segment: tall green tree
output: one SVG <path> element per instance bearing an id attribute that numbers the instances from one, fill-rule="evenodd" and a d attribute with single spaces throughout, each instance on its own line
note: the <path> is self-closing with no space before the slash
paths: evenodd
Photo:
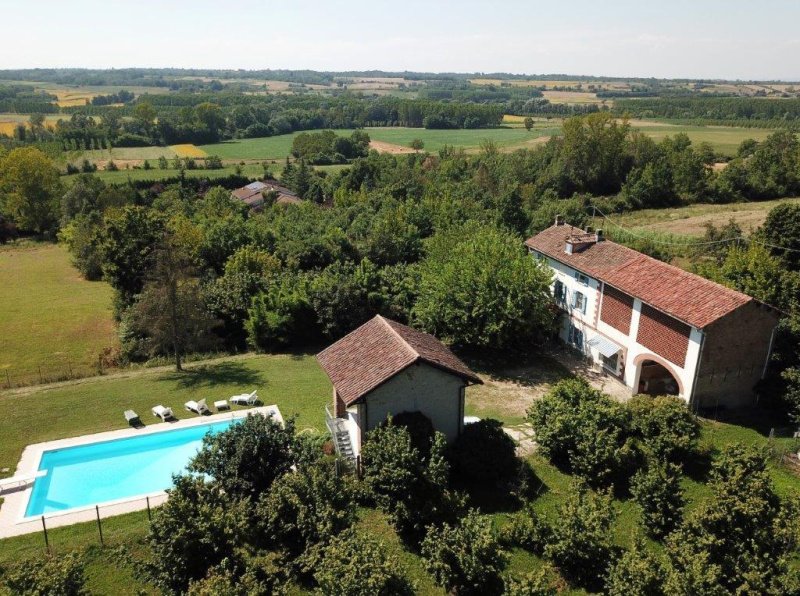
<path id="1" fill-rule="evenodd" d="M 15 221 L 20 229 L 40 234 L 52 231 L 57 227 L 59 215 L 59 201 L 63 190 L 58 171 L 49 157 L 36 147 L 21 147 L 11 151 L 7 155 L 0 157 L 0 211 Z"/>

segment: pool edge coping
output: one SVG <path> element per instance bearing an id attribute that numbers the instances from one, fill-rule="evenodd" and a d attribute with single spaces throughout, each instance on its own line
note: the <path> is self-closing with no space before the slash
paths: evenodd
<path id="1" fill-rule="evenodd" d="M 166 498 L 166 491 L 158 491 L 90 505 L 26 517 L 25 512 L 35 483 L 30 483 L 22 489 L 4 492 L 1 496 L 5 499 L 0 509 L 0 539 L 40 531 L 43 516 L 49 528 L 71 525 L 95 519 L 95 506 L 114 511 L 104 517 L 142 510 L 147 507 L 146 498 L 154 499 L 160 505 Z M 191 418 L 177 419 L 173 422 L 159 422 L 140 428 L 131 427 L 32 444 L 24 447 L 14 475 L 33 474 L 38 470 L 43 452 L 152 434 L 218 422 L 230 419 L 240 419 L 252 414 L 273 414 L 282 425 L 284 420 L 278 406 L 274 404 Z"/>

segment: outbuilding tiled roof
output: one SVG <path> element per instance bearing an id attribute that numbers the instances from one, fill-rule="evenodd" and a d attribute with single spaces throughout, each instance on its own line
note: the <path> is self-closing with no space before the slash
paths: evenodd
<path id="1" fill-rule="evenodd" d="M 255 181 L 232 191 L 231 196 L 244 202 L 249 206 L 253 208 L 257 208 L 264 204 L 263 191 L 275 191 L 279 194 L 276 199 L 276 203 L 281 204 L 297 204 L 302 203 L 302 199 L 289 189 L 278 184 Z"/>
<path id="2" fill-rule="evenodd" d="M 340 398 L 349 406 L 414 363 L 424 362 L 476 384 L 482 383 L 479 377 L 472 371 L 441 342 L 432 336 L 378 315 L 318 354 L 316 358 L 331 380 Z"/>
<path id="3" fill-rule="evenodd" d="M 565 244 L 568 238 L 586 234 L 583 230 L 567 225 L 554 225 L 526 241 L 526 245 L 531 248 L 620 290 L 679 320 L 701 329 L 754 299 L 746 295 L 608 240 L 595 242 L 570 255 L 565 252 Z"/>

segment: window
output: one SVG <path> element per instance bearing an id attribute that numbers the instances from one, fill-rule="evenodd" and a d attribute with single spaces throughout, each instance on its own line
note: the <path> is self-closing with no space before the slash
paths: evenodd
<path id="1" fill-rule="evenodd" d="M 584 353 L 583 331 L 579 329 L 573 325 L 570 325 L 569 332 L 569 344 L 576 348 L 581 352 Z"/>
<path id="2" fill-rule="evenodd" d="M 562 303 L 566 302 L 566 288 L 560 280 L 556 280 L 554 286 L 554 296 L 557 302 Z"/>
<path id="3" fill-rule="evenodd" d="M 579 311 L 584 314 L 586 313 L 586 306 L 587 302 L 586 297 L 583 293 L 575 291 L 574 295 L 573 306 L 574 309 Z"/>
<path id="4" fill-rule="evenodd" d="M 577 271 L 575 273 L 575 279 L 580 283 L 585 286 L 589 286 L 589 277 Z"/>
<path id="5" fill-rule="evenodd" d="M 602 354 L 600 355 L 603 367 L 610 372 L 616 375 L 617 374 L 619 359 L 619 353 L 615 353 L 612 357 L 608 357 Z"/>

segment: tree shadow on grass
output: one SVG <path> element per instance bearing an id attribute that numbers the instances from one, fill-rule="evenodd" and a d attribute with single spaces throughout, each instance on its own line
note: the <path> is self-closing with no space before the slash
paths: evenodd
<path id="1" fill-rule="evenodd" d="M 499 381 L 512 382 L 527 387 L 531 387 L 546 383 L 554 383 L 565 378 L 572 376 L 569 370 L 549 354 L 541 353 L 525 353 L 492 354 L 470 353 L 466 352 L 459 354 L 470 367 L 480 374 L 489 376 Z"/>
<path id="2" fill-rule="evenodd" d="M 725 410 L 721 409 L 715 412 L 706 412 L 706 418 L 720 422 L 744 427 L 755 431 L 764 437 L 769 437 L 772 430 L 776 438 L 792 437 L 795 427 L 790 422 L 786 414 L 774 409 L 754 407 Z"/>
<path id="3" fill-rule="evenodd" d="M 194 389 L 209 388 L 221 385 L 236 385 L 249 392 L 257 388 L 262 388 L 267 382 L 263 374 L 250 368 L 239 362 L 223 362 L 223 363 L 194 367 L 183 371 L 170 373 L 170 380 L 174 380 L 181 389 Z"/>

